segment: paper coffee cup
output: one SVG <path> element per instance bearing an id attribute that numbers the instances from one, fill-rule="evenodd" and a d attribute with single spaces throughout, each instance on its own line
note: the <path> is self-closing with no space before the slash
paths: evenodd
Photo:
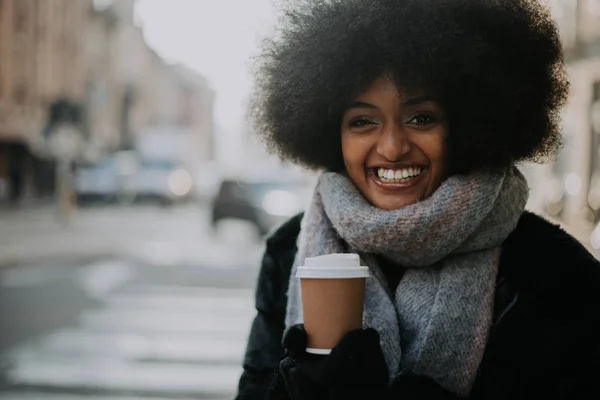
<path id="1" fill-rule="evenodd" d="M 306 259 L 304 265 L 298 267 L 296 277 L 301 280 L 302 300 L 304 319 L 304 326 L 308 336 L 308 344 L 306 352 L 316 354 L 328 354 L 332 349 L 348 331 L 362 328 L 362 319 L 365 289 L 365 279 L 370 276 L 368 267 L 361 266 L 358 254 L 342 253 L 325 255 Z"/>

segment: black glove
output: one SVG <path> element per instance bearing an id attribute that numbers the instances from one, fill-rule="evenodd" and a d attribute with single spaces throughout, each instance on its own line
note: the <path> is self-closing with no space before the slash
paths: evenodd
<path id="1" fill-rule="evenodd" d="M 389 390 L 387 399 L 392 400 L 400 399 L 405 400 L 456 400 L 459 398 L 452 393 L 444 389 L 431 379 L 426 377 L 420 376 L 410 373 L 403 373 L 396 377 Z"/>
<path id="2" fill-rule="evenodd" d="M 332 400 L 351 399 L 383 399 L 388 388 L 388 372 L 384 357 L 379 344 L 379 334 L 373 329 L 359 329 L 348 332 L 332 350 L 330 354 L 325 356 L 309 354 L 305 351 L 307 344 L 307 336 L 303 325 L 295 325 L 286 332 L 283 343 L 288 355 L 280 362 L 281 372 L 288 392 L 292 400 L 313 400 L 328 399 Z"/>

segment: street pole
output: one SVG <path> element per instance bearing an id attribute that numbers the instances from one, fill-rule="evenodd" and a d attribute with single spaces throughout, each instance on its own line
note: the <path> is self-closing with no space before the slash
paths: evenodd
<path id="1" fill-rule="evenodd" d="M 68 224 L 75 211 L 76 206 L 75 179 L 73 167 L 76 162 L 84 160 L 91 161 L 96 159 L 102 151 L 102 142 L 86 140 L 86 129 L 84 116 L 80 105 L 68 99 L 61 98 L 54 101 L 49 105 L 46 123 L 32 121 L 30 147 L 41 157 L 53 160 L 55 169 L 55 212 L 57 221 L 62 224 Z"/>
<path id="2" fill-rule="evenodd" d="M 71 169 L 72 161 L 65 158 L 58 158 L 56 164 L 56 180 L 57 188 L 56 192 L 57 214 L 58 222 L 64 225 L 68 224 L 74 212 L 73 189 L 73 177 Z"/>
<path id="3" fill-rule="evenodd" d="M 75 210 L 74 187 L 74 179 L 72 169 L 73 162 L 82 153 L 82 133 L 78 128 L 71 124 L 60 124 L 56 128 L 49 140 L 49 150 L 55 161 L 56 191 L 56 200 L 57 218 L 59 222 L 65 225 L 69 223 L 72 216 Z"/>

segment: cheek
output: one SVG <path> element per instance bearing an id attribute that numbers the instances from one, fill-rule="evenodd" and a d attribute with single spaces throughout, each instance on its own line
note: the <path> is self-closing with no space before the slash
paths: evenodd
<path id="1" fill-rule="evenodd" d="M 446 131 L 442 131 L 434 135 L 423 137 L 419 146 L 429 161 L 431 166 L 431 177 L 429 192 L 425 194 L 429 196 L 432 191 L 436 190 L 439 185 L 444 179 L 446 175 Z"/>
<path id="2" fill-rule="evenodd" d="M 429 160 L 434 168 L 439 170 L 444 164 L 446 152 L 446 134 L 445 130 L 442 130 L 434 134 L 423 136 L 418 139 L 420 139 L 418 145 L 425 155 Z"/>
<path id="3" fill-rule="evenodd" d="M 435 142 L 437 143 L 433 143 L 429 149 L 429 156 L 432 161 L 432 162 L 437 164 L 436 167 L 439 168 L 444 164 L 445 154 L 445 143 L 443 142 Z"/>
<path id="4" fill-rule="evenodd" d="M 348 135 L 342 135 L 342 152 L 345 164 L 348 171 L 359 169 L 363 169 L 364 164 L 368 153 L 368 143 L 364 138 Z"/>

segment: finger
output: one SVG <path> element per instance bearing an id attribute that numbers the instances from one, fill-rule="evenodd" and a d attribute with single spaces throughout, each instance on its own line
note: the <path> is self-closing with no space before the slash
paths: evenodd
<path id="1" fill-rule="evenodd" d="M 289 371 L 296 366 L 296 362 L 291 358 L 287 357 L 282 360 L 281 360 L 279 365 L 280 369 L 281 372 L 283 376 L 289 375 Z"/>
<path id="2" fill-rule="evenodd" d="M 283 339 L 283 344 L 284 348 L 290 352 L 295 357 L 297 357 L 304 354 L 307 346 L 307 335 L 305 330 L 303 324 L 299 324 L 291 327 L 285 332 Z"/>

